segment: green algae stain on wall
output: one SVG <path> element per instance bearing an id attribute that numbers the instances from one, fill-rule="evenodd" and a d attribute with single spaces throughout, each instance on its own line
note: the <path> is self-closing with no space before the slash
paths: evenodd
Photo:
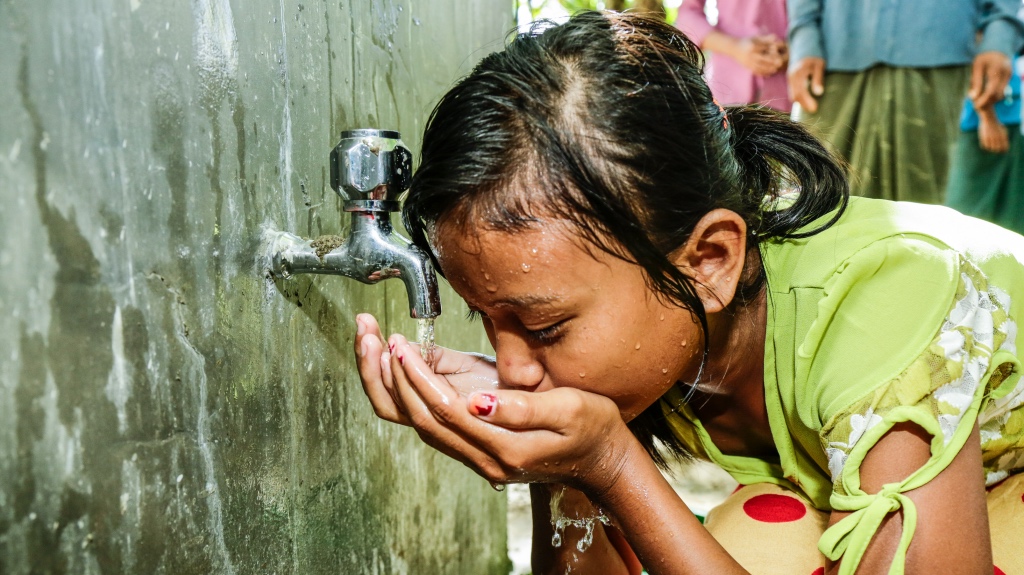
<path id="1" fill-rule="evenodd" d="M 0 573 L 280 574 L 358 573 L 506 573 L 504 499 L 470 471 L 423 446 L 413 432 L 376 420 L 355 374 L 351 352 L 355 312 L 374 312 L 389 331 L 414 332 L 401 283 L 367 286 L 342 278 L 267 279 L 259 237 L 268 228 L 309 236 L 348 231 L 341 203 L 327 184 L 327 155 L 342 130 L 361 127 L 398 129 L 414 152 L 433 102 L 478 58 L 498 47 L 512 23 L 508 2 L 468 0 L 196 0 L 163 3 L 155 0 L 52 0 L 35 4 L 0 2 L 0 83 L 0 269 L 0 470 Z M 446 289 L 438 329 L 440 344 L 480 351 L 486 344 L 481 331 L 462 322 L 463 304 Z"/>

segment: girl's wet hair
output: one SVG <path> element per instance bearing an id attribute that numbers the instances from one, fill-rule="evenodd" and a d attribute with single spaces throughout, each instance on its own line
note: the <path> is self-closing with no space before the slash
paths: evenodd
<path id="1" fill-rule="evenodd" d="M 725 208 L 742 215 L 748 226 L 748 247 L 755 250 L 761 241 L 806 237 L 830 226 L 842 213 L 849 195 L 843 166 L 806 130 L 779 113 L 758 106 L 719 107 L 703 77 L 704 59 L 700 49 L 675 28 L 663 22 L 631 14 L 581 12 L 559 26 L 545 21 L 514 37 L 504 50 L 487 56 L 441 100 L 432 113 L 423 137 L 422 158 L 403 211 L 406 225 L 416 244 L 428 249 L 428 233 L 439 224 L 510 231 L 530 227 L 542 219 L 567 219 L 592 245 L 641 266 L 654 292 L 692 311 L 707 333 L 706 314 L 691 279 L 668 257 L 685 243 L 697 222 L 712 209 Z M 629 425 L 657 462 L 666 463 L 653 438 L 657 438 L 679 456 L 688 455 L 668 427 L 657 402 Z M 746 302 L 765 287 L 764 268 L 746 278 L 736 300 Z"/>

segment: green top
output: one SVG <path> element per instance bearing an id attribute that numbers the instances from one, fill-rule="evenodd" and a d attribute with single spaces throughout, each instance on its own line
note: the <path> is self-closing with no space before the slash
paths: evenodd
<path id="1" fill-rule="evenodd" d="M 825 532 L 818 546 L 829 559 L 843 558 L 840 574 L 854 573 L 867 546 L 885 515 L 903 507 L 903 535 L 890 574 L 902 574 L 905 555 L 917 523 L 914 505 L 903 493 L 927 483 L 949 464 L 966 441 L 976 421 L 980 424 L 987 485 L 995 483 L 1024 466 L 1024 384 L 1016 346 L 1024 343 L 1013 320 L 1024 312 L 1024 237 L 942 207 L 852 197 L 847 211 L 834 226 L 809 238 L 764 243 L 761 249 L 769 283 L 764 371 L 765 399 L 778 462 L 721 454 L 676 387 L 662 399 L 662 408 L 675 434 L 696 453 L 720 465 L 742 484 L 772 482 L 805 494 L 816 508 L 854 512 Z M 903 481 L 885 486 L 879 494 L 867 494 L 859 488 L 859 467 L 867 452 L 894 424 L 912 420 L 932 435 L 930 461 Z"/>

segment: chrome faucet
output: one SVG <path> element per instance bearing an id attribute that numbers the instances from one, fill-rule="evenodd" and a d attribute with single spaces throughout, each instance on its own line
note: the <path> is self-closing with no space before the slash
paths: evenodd
<path id="1" fill-rule="evenodd" d="M 276 233 L 271 241 L 271 273 L 278 277 L 287 278 L 296 274 L 325 274 L 346 276 L 367 284 L 373 284 L 389 278 L 399 278 L 405 283 L 412 318 L 433 318 L 441 313 L 436 277 L 427 254 L 394 231 L 389 214 L 401 210 L 398 198 L 411 182 L 412 154 L 402 143 L 398 131 L 360 129 L 342 132 L 340 142 L 330 153 L 331 187 L 345 200 L 344 211 L 352 213 L 350 236 L 324 236 L 311 240 L 283 232 Z"/>

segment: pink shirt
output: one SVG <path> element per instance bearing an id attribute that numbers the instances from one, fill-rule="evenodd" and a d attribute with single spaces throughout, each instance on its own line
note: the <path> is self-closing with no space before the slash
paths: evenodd
<path id="1" fill-rule="evenodd" d="M 787 32 L 786 0 L 717 0 L 718 16 L 717 26 L 711 27 L 704 12 L 705 0 L 682 0 L 675 25 L 697 44 L 703 46 L 704 39 L 713 30 L 739 38 L 770 34 L 784 40 Z M 712 92 L 721 105 L 737 105 L 759 102 L 776 109 L 787 112 L 792 108 L 788 97 L 785 67 L 776 74 L 766 77 L 757 76 L 734 59 L 723 54 L 711 53 L 706 73 Z"/>

